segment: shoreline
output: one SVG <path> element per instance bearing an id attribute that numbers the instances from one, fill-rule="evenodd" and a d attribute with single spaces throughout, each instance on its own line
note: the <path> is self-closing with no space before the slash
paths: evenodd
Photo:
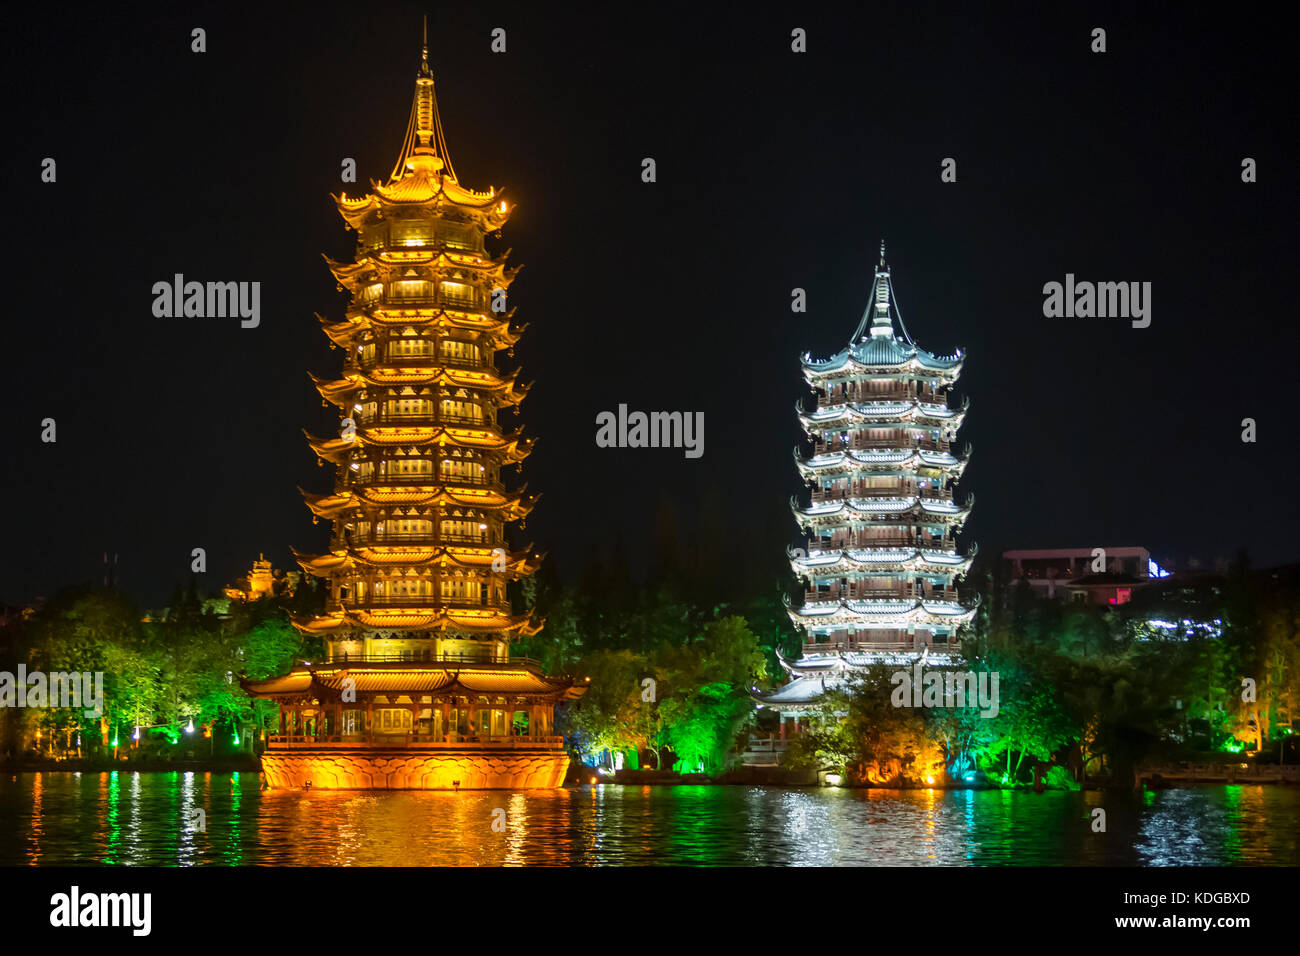
<path id="1" fill-rule="evenodd" d="M 928 790 L 957 791 L 988 791 L 1046 793 L 1131 791 L 1136 792 L 1248 785 L 1294 785 L 1293 781 L 1272 779 L 1198 780 L 1158 778 L 1140 787 L 1131 787 L 1108 782 L 1093 782 L 1077 787 L 1045 787 L 1036 790 L 1032 785 L 1006 786 L 984 783 L 954 784 L 927 786 L 868 786 L 841 784 L 833 786 L 817 782 L 773 779 L 764 774 L 765 779 L 706 778 L 701 775 L 656 775 L 654 779 L 617 780 L 606 777 L 597 779 L 595 784 L 588 780 L 567 780 L 559 789 L 572 789 L 594 785 L 638 788 L 649 786 L 662 787 L 686 786 L 747 787 L 765 787 L 812 790 L 818 789 L 869 790 L 901 793 Z M 211 762 L 164 762 L 100 764 L 87 762 L 67 761 L 50 764 L 0 764 L 0 773 L 12 775 L 44 773 L 99 774 L 119 772 L 151 774 L 176 773 L 226 774 L 245 773 L 263 775 L 258 762 L 245 759 Z M 387 788 L 322 792 L 390 792 Z M 393 789 L 391 792 L 418 792 Z"/>
<path id="2" fill-rule="evenodd" d="M 55 772 L 78 773 L 104 773 L 123 771 L 153 773 L 176 772 L 250 772 L 261 773 L 260 762 L 255 758 L 244 757 L 225 760 L 193 761 L 100 761 L 80 760 L 58 761 L 16 761 L 8 763 L 0 763 L 0 773 L 38 773 Z"/>

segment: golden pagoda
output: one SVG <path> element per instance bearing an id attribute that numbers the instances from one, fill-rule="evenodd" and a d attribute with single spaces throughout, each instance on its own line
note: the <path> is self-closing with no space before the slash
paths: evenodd
<path id="1" fill-rule="evenodd" d="M 510 659 L 510 643 L 541 629 L 529 614 L 513 614 L 506 585 L 534 573 L 541 555 L 508 547 L 505 528 L 529 514 L 536 497 L 507 488 L 501 471 L 525 459 L 532 441 L 500 426 L 499 412 L 518 407 L 528 389 L 495 366 L 495 353 L 512 348 L 522 333 L 505 306 L 505 294 L 517 270 L 485 251 L 485 236 L 498 235 L 512 208 L 498 190 L 474 191 L 461 185 L 448 157 L 425 43 L 406 140 L 390 178 L 362 198 L 334 197 L 345 224 L 358 234 L 355 262 L 326 261 L 350 300 L 343 322 L 318 318 L 333 344 L 346 352 L 341 378 L 315 381 L 322 398 L 340 408 L 339 437 L 306 437 L 320 460 L 337 466 L 332 494 L 303 493 L 311 512 L 334 523 L 328 554 L 295 554 L 304 571 L 330 581 L 325 614 L 294 622 L 303 633 L 322 636 L 328 648 L 324 661 L 300 662 L 284 677 L 243 683 L 250 694 L 280 703 L 280 723 L 262 758 L 270 786 L 352 789 L 550 788 L 561 785 L 569 762 L 562 738 L 553 734 L 553 705 L 583 694 L 570 678 L 548 676 L 530 659 Z"/>

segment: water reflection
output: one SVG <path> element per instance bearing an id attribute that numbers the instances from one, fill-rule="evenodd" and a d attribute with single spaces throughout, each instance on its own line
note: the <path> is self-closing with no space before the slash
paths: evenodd
<path id="1" fill-rule="evenodd" d="M 0 776 L 0 864 L 270 865 L 345 866 L 392 865 L 752 865 L 809 866 L 850 865 L 1300 865 L 1300 792 L 1286 787 L 1212 787 L 1143 794 L 886 791 L 693 786 L 633 788 L 597 785 L 557 791 L 485 792 L 388 792 L 264 791 L 250 775 L 193 773 L 20 774 Z M 1097 807 L 1106 810 L 1106 832 L 1094 832 L 1092 813 Z"/>

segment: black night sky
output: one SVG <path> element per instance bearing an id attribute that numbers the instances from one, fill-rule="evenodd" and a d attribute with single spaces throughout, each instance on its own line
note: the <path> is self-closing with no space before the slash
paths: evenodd
<path id="1" fill-rule="evenodd" d="M 1257 566 L 1295 561 L 1295 441 L 1294 144 L 1281 140 L 1293 117 L 1293 38 L 1261 17 L 1086 5 L 995 14 L 912 5 L 789 6 L 775 15 L 754 4 L 592 6 L 445 4 L 159 8 L 26 5 L 7 12 L 4 47 L 8 255 L 6 521 L 0 600 L 20 604 L 99 577 L 103 551 L 119 553 L 118 584 L 146 605 L 159 606 L 189 573 L 191 548 L 208 549 L 207 590 L 232 581 L 262 551 L 280 567 L 326 543 L 295 488 L 330 489 L 301 433 L 336 429 L 307 375 L 341 367 L 312 312 L 341 319 L 345 302 L 320 256 L 350 259 L 354 241 L 334 209 L 343 157 L 355 157 L 361 181 L 388 176 L 407 126 L 425 11 L 444 127 L 463 184 L 504 186 L 517 208 L 501 242 L 524 267 L 510 298 L 530 327 L 514 358 L 535 385 L 521 419 L 538 444 L 521 475 L 542 497 L 524 533 L 570 578 L 621 535 L 634 564 L 645 568 L 662 503 L 677 510 L 685 542 L 742 578 L 776 573 L 797 534 L 787 500 L 800 487 L 792 460 L 802 352 L 824 357 L 844 346 L 866 305 L 880 238 L 887 239 L 895 286 L 910 333 L 930 351 L 969 353 L 959 390 L 972 406 L 956 447 L 974 446 L 961 491 L 978 499 L 965 535 L 987 554 L 1014 547 L 1146 546 L 1159 557 L 1212 559 L 1245 548 Z M 594 418 L 618 407 L 705 412 L 705 457 L 688 461 L 679 449 L 599 450 Z M 261 281 L 262 326 L 244 330 L 237 319 L 154 318 L 151 286 L 178 273 L 202 281 Z M 1085 281 L 1151 281 L 1154 321 L 1044 318 L 1042 286 L 1069 273 Z M 809 313 L 791 314 L 791 288 L 807 289 Z M 808 53 L 790 53 L 791 28 L 807 29 Z M 958 183 L 940 183 L 942 158 L 958 160 Z M 1090 53 L 1091 29 L 1106 28 L 1108 53 Z M 208 53 L 189 52 L 193 27 L 207 30 Z M 1258 183 L 1241 182 L 1242 157 L 1258 161 Z M 1241 442 L 1242 418 L 1258 420 L 1258 443 Z M 57 184 L 39 181 L 44 157 L 57 159 Z M 507 53 L 489 51 L 492 28 L 507 30 Z M 642 158 L 657 160 L 658 183 L 641 182 Z M 57 444 L 41 443 L 43 418 L 57 420 Z"/>

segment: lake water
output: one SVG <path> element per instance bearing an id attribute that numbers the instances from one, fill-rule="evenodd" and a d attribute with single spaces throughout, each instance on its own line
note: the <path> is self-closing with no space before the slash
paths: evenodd
<path id="1" fill-rule="evenodd" d="M 715 786 L 635 787 L 604 785 L 552 791 L 498 792 L 344 792 L 260 791 L 256 774 L 119 773 L 0 774 L 0 865 L 479 865 L 1122 865 L 1300 865 L 1300 789 L 1282 786 L 1213 786 L 1148 793 L 864 790 Z M 1106 810 L 1106 833 L 1092 832 L 1092 810 Z"/>

